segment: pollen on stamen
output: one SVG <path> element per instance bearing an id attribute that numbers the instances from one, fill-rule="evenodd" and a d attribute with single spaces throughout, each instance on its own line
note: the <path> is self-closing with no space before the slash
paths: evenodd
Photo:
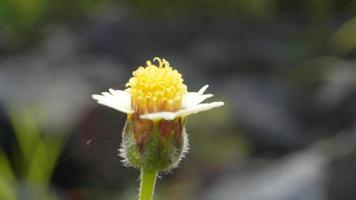
<path id="1" fill-rule="evenodd" d="M 147 60 L 145 67 L 141 66 L 135 71 L 133 72 L 133 76 L 126 85 L 128 91 L 131 95 L 131 99 L 132 107 L 136 113 L 141 114 L 156 112 L 169 111 L 173 112 L 179 110 L 181 107 L 183 95 L 187 92 L 187 88 L 183 81 L 182 75 L 176 70 L 171 67 L 168 61 L 155 57 L 152 62 Z"/>

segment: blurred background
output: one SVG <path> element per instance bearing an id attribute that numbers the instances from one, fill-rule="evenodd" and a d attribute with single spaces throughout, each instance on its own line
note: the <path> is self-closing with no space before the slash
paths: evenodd
<path id="1" fill-rule="evenodd" d="M 121 133 L 126 115 L 97 104 L 89 96 L 109 88 L 123 89 L 133 70 L 155 56 L 164 57 L 183 74 L 186 83 L 191 91 L 196 91 L 205 84 L 210 84 L 209 92 L 216 94 L 214 100 L 224 100 L 227 106 L 190 117 L 187 127 L 190 139 L 191 149 L 179 168 L 159 179 L 156 191 L 156 199 L 185 200 L 335 200 L 356 200 L 356 0 L 306 0 L 294 1 L 272 0 L 193 0 L 189 1 L 139 0 L 0 0 L 0 200 L 25 200 L 89 200 L 93 199 L 126 200 L 136 199 L 139 171 L 124 167 L 117 156 L 121 141 Z"/>

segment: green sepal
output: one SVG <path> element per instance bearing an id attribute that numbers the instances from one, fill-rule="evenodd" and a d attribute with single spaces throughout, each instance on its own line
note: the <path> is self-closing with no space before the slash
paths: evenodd
<path id="1" fill-rule="evenodd" d="M 162 140 L 159 125 L 159 121 L 153 121 L 153 127 L 148 137 L 140 152 L 140 148 L 135 140 L 133 124 L 132 120 L 128 119 L 124 128 L 121 155 L 123 157 L 126 164 L 135 168 L 143 168 L 152 170 L 163 171 L 168 171 L 177 166 L 187 150 L 188 143 L 186 134 L 184 130 L 184 125 L 182 121 L 181 133 L 174 133 L 173 129 L 166 137 L 165 140 Z M 176 134 L 180 134 L 177 139 Z"/>

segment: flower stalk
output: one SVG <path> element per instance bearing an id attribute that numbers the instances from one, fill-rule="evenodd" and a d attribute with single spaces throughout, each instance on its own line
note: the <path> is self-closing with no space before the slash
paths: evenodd
<path id="1" fill-rule="evenodd" d="M 139 194 L 139 200 L 153 200 L 155 185 L 157 177 L 157 170 L 152 170 L 144 168 L 141 168 L 141 180 Z"/>

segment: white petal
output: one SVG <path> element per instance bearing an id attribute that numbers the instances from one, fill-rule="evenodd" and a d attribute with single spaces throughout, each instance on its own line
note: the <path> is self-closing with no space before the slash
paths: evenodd
<path id="1" fill-rule="evenodd" d="M 102 92 L 102 95 L 98 95 L 96 94 L 92 95 L 92 98 L 98 101 L 98 103 L 115 109 L 125 113 L 133 113 L 132 109 L 131 108 L 131 97 L 129 93 L 125 91 L 109 89 L 110 93 L 108 92 Z"/>
<path id="2" fill-rule="evenodd" d="M 202 95 L 206 90 L 209 86 L 208 84 L 204 86 L 197 92 Z"/>
<path id="3" fill-rule="evenodd" d="M 131 96 L 129 92 L 121 90 L 115 90 L 110 88 L 109 91 L 112 95 L 119 97 L 124 105 L 128 105 L 127 106 L 131 111 Z"/>
<path id="4" fill-rule="evenodd" d="M 209 86 L 210 85 L 205 85 L 197 92 L 189 92 L 183 97 L 182 104 L 182 108 L 184 109 L 192 107 L 197 105 L 202 102 L 208 98 L 212 97 L 214 95 L 210 94 L 204 94 L 204 93 L 207 89 Z"/>
<path id="5" fill-rule="evenodd" d="M 213 102 L 211 103 L 207 103 L 199 104 L 193 107 L 187 108 L 183 110 L 178 111 L 176 114 L 177 116 L 181 116 L 183 117 L 200 112 L 212 109 L 218 107 L 222 106 L 225 104 L 222 102 Z"/>
<path id="6" fill-rule="evenodd" d="M 144 114 L 139 117 L 143 119 L 156 120 L 164 119 L 167 120 L 171 120 L 175 119 L 177 115 L 175 114 L 177 113 L 169 112 L 156 112 L 158 113 L 154 113 Z"/>
<path id="7" fill-rule="evenodd" d="M 192 107 L 197 105 L 202 102 L 208 98 L 212 97 L 214 95 L 210 94 L 201 94 L 197 92 L 188 92 L 183 98 L 182 102 L 182 106 L 184 109 Z"/>

